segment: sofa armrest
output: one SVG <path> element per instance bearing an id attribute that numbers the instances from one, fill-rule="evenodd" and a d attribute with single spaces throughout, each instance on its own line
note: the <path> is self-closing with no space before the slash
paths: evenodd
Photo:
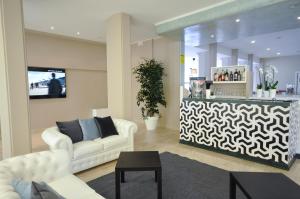
<path id="1" fill-rule="evenodd" d="M 125 137 L 127 137 L 132 136 L 133 138 L 133 134 L 137 132 L 137 125 L 133 122 L 122 119 L 113 119 L 113 121 L 116 127 L 118 132 Z"/>
<path id="2" fill-rule="evenodd" d="M 42 138 L 47 145 L 49 146 L 50 150 L 53 150 L 62 149 L 67 151 L 71 159 L 72 159 L 73 155 L 73 145 L 71 139 L 67 136 L 59 132 L 58 128 L 56 127 L 52 127 L 47 129 L 42 133 Z"/>

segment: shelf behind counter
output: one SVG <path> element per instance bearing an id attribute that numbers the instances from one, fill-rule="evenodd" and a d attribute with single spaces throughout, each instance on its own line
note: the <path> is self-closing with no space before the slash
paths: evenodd
<path id="1" fill-rule="evenodd" d="M 186 144 L 251 160 L 278 167 L 285 169 L 289 169 L 293 162 L 295 157 L 299 131 L 300 117 L 299 101 L 295 100 L 272 100 L 264 99 L 230 98 L 202 99 L 204 98 L 183 98 L 181 103 L 180 112 L 180 143 Z"/>

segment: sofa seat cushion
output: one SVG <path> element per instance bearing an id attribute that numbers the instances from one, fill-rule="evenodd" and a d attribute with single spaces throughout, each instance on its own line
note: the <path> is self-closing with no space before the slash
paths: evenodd
<path id="1" fill-rule="evenodd" d="M 62 196 L 68 199 L 94 199 L 104 199 L 103 197 L 98 194 L 92 189 L 84 182 L 75 176 L 73 175 L 68 175 L 66 176 L 58 179 L 47 184 Z"/>
<path id="2" fill-rule="evenodd" d="M 98 154 L 102 152 L 104 149 L 104 145 L 102 143 L 98 143 L 93 141 L 80 141 L 82 142 L 75 143 L 73 146 L 73 150 L 74 154 L 73 155 L 73 159 L 79 159 L 85 157 L 87 157 L 94 154 Z"/>
<path id="3" fill-rule="evenodd" d="M 104 145 L 104 150 L 108 150 L 112 148 L 118 148 L 120 145 L 128 143 L 127 142 L 127 138 L 124 137 L 120 135 L 114 135 L 104 138 L 99 138 L 94 140 L 95 142 L 100 143 Z"/>

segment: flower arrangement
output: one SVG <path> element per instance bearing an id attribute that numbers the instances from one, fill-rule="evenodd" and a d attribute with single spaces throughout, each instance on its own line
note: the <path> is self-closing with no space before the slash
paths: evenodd
<path id="1" fill-rule="evenodd" d="M 262 89 L 262 84 L 257 84 L 257 88 L 256 86 L 257 89 Z"/>
<path id="2" fill-rule="evenodd" d="M 265 81 L 264 85 L 264 89 L 265 91 L 269 91 L 270 88 L 268 82 L 269 81 Z"/>
<path id="3" fill-rule="evenodd" d="M 257 88 L 258 90 L 262 89 L 263 85 L 263 83 L 262 85 L 264 71 L 262 67 L 259 67 L 258 69 L 259 83 L 258 85 L 257 83 Z"/>
<path id="4" fill-rule="evenodd" d="M 279 82 L 277 81 L 269 84 L 270 89 L 277 89 L 277 86 Z"/>
<path id="5" fill-rule="evenodd" d="M 270 97 L 274 98 L 276 94 L 276 90 L 278 85 L 278 81 L 275 81 L 275 73 L 278 73 L 278 71 L 276 67 L 272 65 L 268 65 L 264 66 L 263 65 L 258 68 L 259 82 L 257 85 L 257 92 L 260 97 L 261 95 L 262 88 L 264 91 L 264 96 L 266 97 Z"/>
<path id="6" fill-rule="evenodd" d="M 277 88 L 278 82 L 279 81 L 275 81 L 275 73 L 278 73 L 278 71 L 276 67 L 272 65 L 268 65 L 264 66 L 260 66 L 258 69 L 259 77 L 259 84 L 257 84 L 257 89 L 261 89 L 264 88 L 264 90 L 275 89 Z"/>

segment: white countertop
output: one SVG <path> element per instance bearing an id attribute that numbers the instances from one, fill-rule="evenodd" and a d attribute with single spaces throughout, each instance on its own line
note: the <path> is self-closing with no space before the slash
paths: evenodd
<path id="1" fill-rule="evenodd" d="M 274 98 L 277 100 L 299 100 L 300 102 L 300 95 L 278 95 Z M 247 99 L 247 97 L 243 96 L 215 96 L 215 98 L 228 98 L 226 99 L 230 98 L 235 99 L 237 98 L 238 99 Z M 259 98 L 254 95 L 253 96 L 248 98 L 248 99 L 252 99 L 267 100 L 274 100 L 271 98 L 263 97 Z"/>
<path id="2" fill-rule="evenodd" d="M 276 95 L 275 99 L 278 100 L 300 100 L 300 95 Z M 263 99 L 268 100 L 272 100 L 272 98 L 267 98 L 265 97 L 259 98 L 254 95 L 254 96 L 248 98 L 253 99 L 258 99 L 265 100 Z"/>

